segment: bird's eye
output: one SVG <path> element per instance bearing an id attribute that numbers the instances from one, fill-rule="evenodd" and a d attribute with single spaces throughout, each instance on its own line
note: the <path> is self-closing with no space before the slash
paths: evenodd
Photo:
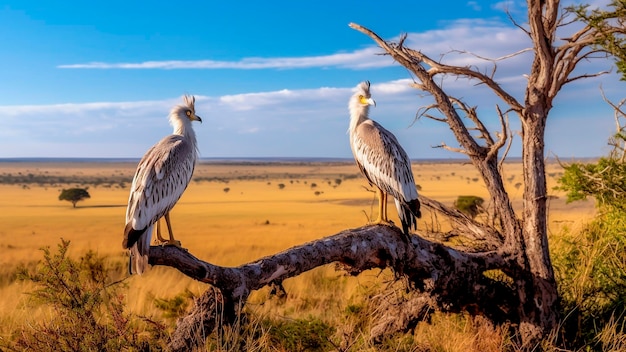
<path id="1" fill-rule="evenodd" d="M 186 113 L 187 116 L 190 117 L 191 117 L 192 113 L 191 110 L 187 110 Z"/>

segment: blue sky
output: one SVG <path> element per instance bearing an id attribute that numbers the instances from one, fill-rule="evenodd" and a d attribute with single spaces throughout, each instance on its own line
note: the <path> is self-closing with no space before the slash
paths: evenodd
<path id="1" fill-rule="evenodd" d="M 203 124 L 195 124 L 201 157 L 352 157 L 346 133 L 349 119 L 347 103 L 353 89 L 361 80 L 370 80 L 377 106 L 370 110 L 370 116 L 394 132 L 412 158 L 457 158 L 461 155 L 433 147 L 441 143 L 457 145 L 447 126 L 424 118 L 415 121 L 416 111 L 431 102 L 428 96 L 408 86 L 412 79 L 408 71 L 385 56 L 370 38 L 348 27 L 349 22 L 361 23 L 389 41 L 407 33 L 406 46 L 423 52 L 450 64 L 491 67 L 473 56 L 451 52 L 459 49 L 493 59 L 530 47 L 529 39 L 507 19 L 505 9 L 521 24 L 525 23 L 525 2 L 516 1 L 499 2 L 456 0 L 441 2 L 401 1 L 358 1 L 277 2 L 197 1 L 163 2 L 108 1 L 102 2 L 2 1 L 0 5 L 0 42 L 3 48 L 0 58 L 0 158 L 25 157 L 139 157 L 160 138 L 171 133 L 166 114 L 184 93 L 197 96 L 196 111 L 203 119 Z M 613 102 L 624 98 L 624 83 L 614 73 L 567 85 L 555 102 L 546 133 L 546 153 L 564 158 L 601 156 L 608 152 L 607 139 L 616 130 L 612 111 L 601 99 L 600 85 Z M 499 127 L 493 108 L 498 101 L 482 88 L 464 80 L 447 80 L 444 87 L 476 106 L 485 122 L 494 128 Z M 526 53 L 499 63 L 496 80 L 522 102 L 531 55 Z M 593 73 L 614 68 L 611 61 L 587 62 L 580 70 Z M 510 156 L 521 156 L 517 135 Z M 517 116 L 511 116 L 511 129 L 520 131 Z"/>

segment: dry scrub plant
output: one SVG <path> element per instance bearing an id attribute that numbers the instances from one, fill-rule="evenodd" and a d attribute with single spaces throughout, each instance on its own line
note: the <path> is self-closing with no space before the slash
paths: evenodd
<path id="1" fill-rule="evenodd" d="M 147 319 L 125 314 L 122 290 L 123 284 L 110 278 L 109 274 L 120 270 L 111 270 L 105 259 L 90 251 L 76 261 L 67 256 L 69 241 L 62 240 L 55 253 L 48 248 L 42 249 L 44 256 L 43 261 L 32 272 L 22 268 L 19 275 L 22 280 L 27 280 L 35 284 L 36 289 L 30 293 L 30 304 L 48 306 L 51 311 L 45 320 L 33 321 L 14 332 L 12 341 L 7 341 L 3 347 L 8 351 L 99 351 L 146 350 L 157 351 L 165 349 L 166 331 L 163 324 Z"/>

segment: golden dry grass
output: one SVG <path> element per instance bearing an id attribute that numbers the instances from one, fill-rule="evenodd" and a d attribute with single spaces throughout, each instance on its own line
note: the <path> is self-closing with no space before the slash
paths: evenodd
<path id="1" fill-rule="evenodd" d="M 217 265 L 236 266 L 308 241 L 334 234 L 344 229 L 363 225 L 375 215 L 376 195 L 367 189 L 367 183 L 353 163 L 229 164 L 200 163 L 197 168 L 192 183 L 172 212 L 172 220 L 176 237 L 196 256 Z M 18 265 L 36 261 L 43 257 L 38 249 L 44 246 L 56 246 L 61 238 L 71 241 L 71 255 L 78 255 L 89 250 L 125 263 L 127 256 L 121 245 L 128 190 L 117 185 L 88 185 L 91 198 L 79 203 L 77 208 L 57 199 L 61 189 L 81 185 L 76 182 L 68 185 L 0 185 L 0 276 L 9 276 Z M 344 278 L 331 267 L 324 267 L 285 282 L 290 302 L 273 313 L 283 315 L 332 314 L 345 305 L 365 286 L 378 279 L 379 272 L 368 272 L 356 278 Z M 473 166 L 457 163 L 423 163 L 414 165 L 414 173 L 422 194 L 451 205 L 458 195 L 475 195 L 488 199 L 486 190 Z M 197 293 L 204 291 L 207 286 L 188 279 L 172 268 L 154 268 L 141 277 L 132 277 L 126 280 L 129 286 L 127 308 L 143 316 L 155 313 L 150 297 L 169 298 L 187 289 Z M 45 176 L 58 175 L 93 181 L 97 178 L 131 179 L 136 165 L 132 163 L 1 163 L 0 174 Z M 594 213 L 593 202 L 582 202 L 566 205 L 562 194 L 552 191 L 561 168 L 557 165 L 549 165 L 548 188 L 553 196 L 550 201 L 550 228 L 554 231 L 565 225 L 571 226 L 591 218 Z M 22 283 L 1 284 L 0 322 L 4 333 L 39 312 L 32 312 L 23 304 L 28 286 Z M 505 184 L 517 210 L 521 208 L 521 164 L 511 163 L 505 166 Z M 264 290 L 251 296 L 250 305 L 271 314 L 271 309 L 261 307 L 268 296 Z M 312 287 L 326 286 L 323 291 L 331 297 L 318 297 Z M 425 228 L 432 219 L 427 213 L 417 227 Z M 390 218 L 398 223 L 394 207 L 390 204 Z"/>

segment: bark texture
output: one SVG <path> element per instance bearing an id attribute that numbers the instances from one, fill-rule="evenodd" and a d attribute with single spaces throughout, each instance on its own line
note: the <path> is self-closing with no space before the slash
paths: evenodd
<path id="1" fill-rule="evenodd" d="M 187 251 L 173 246 L 153 246 L 150 250 L 149 262 L 153 265 L 164 265 L 176 268 L 189 277 L 210 284 L 218 290 L 208 289 L 196 302 L 188 316 L 181 320 L 171 338 L 170 348 L 174 351 L 182 351 L 203 345 L 206 336 L 221 322 L 232 323 L 237 318 L 238 309 L 244 305 L 250 292 L 271 284 L 279 284 L 284 280 L 325 264 L 340 263 L 351 276 L 372 268 L 392 268 L 394 272 L 407 278 L 414 289 L 427 294 L 410 302 L 411 310 L 407 311 L 405 307 L 398 307 L 395 311 L 405 311 L 401 321 L 397 321 L 397 316 L 391 311 L 382 318 L 372 334 L 375 339 L 392 332 L 406 329 L 405 324 L 421 314 L 426 303 L 432 308 L 453 312 L 468 311 L 487 316 L 494 321 L 502 322 L 510 320 L 515 313 L 508 309 L 514 298 L 513 291 L 504 285 L 495 285 L 483 275 L 484 271 L 503 266 L 502 256 L 495 252 L 472 253 L 458 250 L 413 235 L 410 242 L 406 242 L 400 229 L 393 227 L 372 225 L 346 231 L 312 242 L 236 267 L 221 267 L 200 260 Z"/>

